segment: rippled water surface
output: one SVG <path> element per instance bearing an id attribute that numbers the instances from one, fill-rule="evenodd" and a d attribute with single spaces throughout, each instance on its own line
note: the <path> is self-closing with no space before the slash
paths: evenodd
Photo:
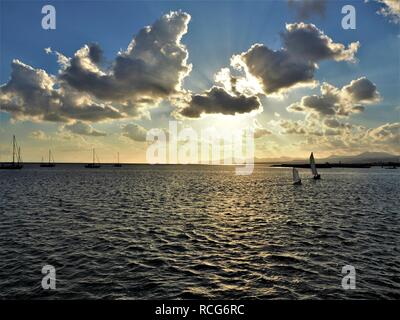
<path id="1" fill-rule="evenodd" d="M 111 299 L 208 298 L 310 299 L 323 298 L 400 298 L 400 265 L 399 186 L 400 170 L 370 169 L 321 169 L 323 181 L 308 180 L 309 170 L 300 170 L 303 180 L 303 186 L 292 186 L 290 169 L 276 168 L 258 164 L 251 176 L 235 176 L 233 166 L 155 166 L 139 165 L 116 168 L 85 169 L 80 166 L 59 165 L 55 168 L 24 167 L 21 171 L 0 171 L 0 298 L 107 298 Z M 57 289 L 51 292 L 41 289 L 41 267 L 48 263 L 56 268 Z M 341 268 L 348 263 L 356 268 L 356 290 L 346 290 L 341 288 Z"/>

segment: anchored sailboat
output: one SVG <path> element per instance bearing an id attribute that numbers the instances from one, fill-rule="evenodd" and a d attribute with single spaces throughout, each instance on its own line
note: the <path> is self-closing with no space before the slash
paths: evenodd
<path id="1" fill-rule="evenodd" d="M 114 167 L 122 167 L 122 164 L 120 163 L 119 156 L 119 151 L 117 154 L 117 163 L 114 163 Z"/>
<path id="2" fill-rule="evenodd" d="M 296 185 L 300 185 L 302 184 L 301 179 L 300 177 L 297 169 L 293 167 L 293 184 Z"/>
<path id="3" fill-rule="evenodd" d="M 313 152 L 311 152 L 310 159 L 310 167 L 313 175 L 313 179 L 315 179 L 316 180 L 321 178 L 317 171 L 315 161 L 313 154 Z"/>
<path id="4" fill-rule="evenodd" d="M 0 169 L 20 169 L 23 167 L 22 162 L 21 156 L 21 152 L 20 148 L 17 144 L 16 139 L 14 134 L 13 139 L 13 155 L 12 162 L 10 163 L 6 163 L 0 164 Z"/>
<path id="5" fill-rule="evenodd" d="M 85 164 L 85 168 L 99 168 L 101 167 L 99 163 L 98 159 L 95 152 L 95 151 L 94 147 L 92 152 L 93 156 L 93 160 L 92 163 L 90 163 L 86 165 Z M 97 164 L 95 160 L 97 159 Z"/>
<path id="6" fill-rule="evenodd" d="M 42 164 L 41 162 L 40 167 L 55 167 L 54 159 L 52 155 L 50 148 L 49 150 L 48 159 L 48 163 L 44 163 L 42 157 Z"/>

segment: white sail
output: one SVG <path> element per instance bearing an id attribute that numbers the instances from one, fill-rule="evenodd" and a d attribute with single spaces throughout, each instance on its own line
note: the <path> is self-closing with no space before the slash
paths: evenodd
<path id="1" fill-rule="evenodd" d="M 318 174 L 315 163 L 315 159 L 314 158 L 313 153 L 311 153 L 310 158 L 310 165 L 312 173 L 315 176 L 319 175 Z"/>
<path id="2" fill-rule="evenodd" d="M 293 167 L 293 182 L 297 182 L 301 180 L 298 172 L 296 168 Z"/>

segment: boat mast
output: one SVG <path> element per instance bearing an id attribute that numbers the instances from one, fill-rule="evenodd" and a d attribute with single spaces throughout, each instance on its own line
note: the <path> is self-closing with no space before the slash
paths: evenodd
<path id="1" fill-rule="evenodd" d="M 118 165 L 120 161 L 119 160 L 119 151 L 117 154 L 117 163 Z"/>
<path id="2" fill-rule="evenodd" d="M 16 144 L 15 139 L 15 135 L 13 135 L 13 160 L 12 162 L 14 165 L 15 161 L 15 156 L 16 152 L 15 150 Z"/>
<path id="3" fill-rule="evenodd" d="M 93 147 L 93 166 L 95 163 L 95 150 Z"/>
<path id="4" fill-rule="evenodd" d="M 51 159 L 50 161 L 51 157 L 51 151 L 49 148 L 49 162 L 48 162 L 50 166 Z"/>

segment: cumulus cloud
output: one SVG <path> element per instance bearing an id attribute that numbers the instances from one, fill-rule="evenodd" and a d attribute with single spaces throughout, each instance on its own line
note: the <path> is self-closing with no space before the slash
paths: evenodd
<path id="1" fill-rule="evenodd" d="M 34 68 L 14 59 L 12 65 L 12 71 L 10 80 L 0 87 L 0 100 L 2 111 L 8 112 L 16 119 L 23 119 L 28 118 L 36 120 L 68 122 L 76 120 L 95 122 L 126 117 L 136 117 L 141 115 L 145 107 L 154 107 L 163 99 L 167 99 L 176 94 L 181 94 L 181 85 L 184 78 L 189 74 L 192 66 L 187 63 L 188 51 L 181 41 L 182 36 L 186 33 L 190 17 L 186 12 L 171 12 L 164 15 L 153 24 L 142 29 L 132 40 L 125 51 L 119 52 L 114 61 L 108 64 L 104 61 L 101 47 L 97 44 L 84 45 L 71 59 L 50 48 L 45 49 L 46 54 L 55 54 L 61 67 L 57 76 L 50 75 L 43 70 Z"/>
<path id="2" fill-rule="evenodd" d="M 281 120 L 278 123 L 281 128 L 283 129 L 281 132 L 281 134 L 296 134 L 303 135 L 307 133 L 307 131 L 305 125 L 302 121 L 301 121 Z"/>
<path id="3" fill-rule="evenodd" d="M 387 123 L 376 128 L 368 130 L 368 135 L 376 142 L 386 143 L 396 145 L 399 149 L 400 143 L 400 123 L 398 122 L 396 123 Z"/>
<path id="4" fill-rule="evenodd" d="M 326 5 L 326 0 L 289 0 L 288 2 L 290 7 L 296 10 L 297 14 L 300 19 L 307 19 L 314 15 L 318 15 L 323 17 L 325 15 Z"/>
<path id="5" fill-rule="evenodd" d="M 48 140 L 49 138 L 46 134 L 46 133 L 41 130 L 35 130 L 30 133 L 29 137 L 35 140 Z"/>
<path id="6" fill-rule="evenodd" d="M 272 134 L 272 132 L 265 128 L 255 128 L 254 133 L 254 138 L 257 139 L 262 137 L 268 135 Z"/>
<path id="7" fill-rule="evenodd" d="M 380 101 L 380 96 L 375 85 L 371 81 L 364 77 L 352 81 L 341 89 L 339 89 L 327 83 L 323 83 L 321 86 L 321 95 L 304 96 L 301 101 L 292 104 L 286 109 L 291 112 L 296 112 L 311 113 L 321 117 L 342 117 L 361 112 L 364 110 L 364 105 L 374 103 Z"/>
<path id="8" fill-rule="evenodd" d="M 379 150 L 398 154 L 400 151 L 400 122 L 382 124 L 375 128 L 370 128 L 346 122 L 341 122 L 333 118 L 328 118 L 323 121 L 317 121 L 311 118 L 307 118 L 303 121 L 287 120 L 281 120 L 277 121 L 271 120 L 270 124 L 281 128 L 280 134 L 285 134 L 297 135 L 299 142 L 295 144 L 302 149 L 311 147 L 315 150 L 342 152 L 362 152 L 370 150 Z"/>
<path id="9" fill-rule="evenodd" d="M 100 121 L 108 119 L 118 119 L 123 117 L 122 113 L 110 105 L 96 102 L 86 95 L 79 95 L 67 87 L 58 87 L 57 79 L 40 69 L 36 69 L 17 60 L 12 61 L 12 70 L 10 80 L 4 85 L 0 87 L 0 103 L 2 111 L 7 111 L 16 119 L 21 119 L 30 118 L 38 120 L 66 122 L 72 119 L 92 121 Z"/>
<path id="10" fill-rule="evenodd" d="M 361 77 L 361 78 L 351 81 L 350 84 L 343 87 L 342 92 L 349 96 L 350 100 L 359 103 L 370 103 L 379 101 L 380 97 L 375 84 L 374 84 L 369 80 L 365 77 Z"/>
<path id="11" fill-rule="evenodd" d="M 344 44 L 332 42 L 334 41 L 326 35 L 314 25 L 301 22 L 301 23 L 286 24 L 286 31 L 282 35 L 284 45 L 288 52 L 297 57 L 308 61 L 317 62 L 322 60 L 331 59 L 338 61 L 349 61 L 353 62 L 355 59 L 355 54 L 359 47 L 359 42 L 350 43 L 347 49 Z"/>
<path id="12" fill-rule="evenodd" d="M 281 128 L 280 134 L 302 135 L 306 137 L 315 136 L 333 136 L 342 135 L 347 132 L 347 133 L 356 128 L 357 127 L 349 123 L 342 123 L 335 119 L 326 119 L 322 122 L 312 118 L 308 117 L 304 120 L 294 120 L 284 119 L 276 121 L 271 120 L 272 124 L 276 125 Z"/>
<path id="13" fill-rule="evenodd" d="M 200 117 L 201 114 L 216 114 L 233 115 L 243 113 L 247 113 L 260 108 L 261 104 L 257 96 L 247 96 L 242 94 L 236 95 L 229 94 L 224 88 L 214 86 L 209 90 L 202 94 L 196 94 L 192 95 L 187 107 L 183 108 L 180 112 L 183 116 L 193 118 Z"/>
<path id="14" fill-rule="evenodd" d="M 269 135 L 273 133 L 269 130 L 265 128 L 255 119 L 253 124 L 254 128 L 254 138 L 256 139 Z"/>
<path id="15" fill-rule="evenodd" d="M 278 93 L 300 85 L 306 85 L 315 84 L 314 75 L 320 61 L 329 59 L 337 61 L 342 61 L 355 62 L 355 55 L 359 47 L 359 42 L 352 42 L 347 48 L 342 43 L 336 43 L 313 24 L 297 23 L 286 25 L 286 31 L 280 34 L 284 45 L 282 49 L 278 50 L 273 50 L 262 44 L 255 44 L 247 51 L 235 56 L 231 58 L 231 63 L 234 68 L 244 70 L 249 81 L 251 82 L 253 77 L 259 81 L 265 94 Z"/>
<path id="16" fill-rule="evenodd" d="M 307 85 L 308 86 L 316 86 L 314 75 L 320 61 L 325 60 L 345 61 L 354 62 L 356 53 L 359 46 L 358 42 L 351 43 L 347 48 L 343 44 L 335 42 L 312 24 L 297 23 L 286 25 L 286 31 L 281 35 L 284 46 L 281 50 L 273 50 L 262 44 L 255 44 L 247 51 L 231 57 L 231 68 L 223 68 L 215 74 L 215 85 L 207 91 L 201 94 L 195 94 L 189 93 L 189 98 L 183 99 L 184 103 L 178 104 L 179 113 L 185 117 L 198 118 L 202 114 L 226 114 L 230 115 L 250 112 L 254 110 L 262 110 L 261 104 L 258 97 L 261 94 L 269 95 L 282 92 L 295 87 Z"/>
<path id="17" fill-rule="evenodd" d="M 351 124 L 347 123 L 342 123 L 340 122 L 336 119 L 325 119 L 324 121 L 324 125 L 329 128 L 351 128 Z"/>
<path id="18" fill-rule="evenodd" d="M 90 125 L 86 123 L 81 121 L 78 121 L 74 123 L 69 125 L 65 125 L 64 128 L 74 134 L 82 135 L 87 136 L 96 136 L 94 137 L 102 136 L 106 136 L 106 133 L 96 130 Z"/>
<path id="19" fill-rule="evenodd" d="M 147 130 L 141 126 L 137 124 L 132 123 L 130 124 L 124 125 L 122 128 L 122 132 L 123 136 L 135 141 L 142 142 L 146 141 Z"/>
<path id="20" fill-rule="evenodd" d="M 182 80 L 186 77 L 191 70 L 191 65 L 187 63 L 188 51 L 181 41 L 182 36 L 187 32 L 187 27 L 191 16 L 183 12 L 170 12 L 159 19 L 151 26 L 144 27 L 131 42 L 126 50 L 119 53 L 109 69 L 102 68 L 99 64 L 102 54 L 101 48 L 97 45 L 87 45 L 77 51 L 67 67 L 59 77 L 77 90 L 88 93 L 102 100 L 121 103 L 130 106 L 123 111 L 128 111 L 146 105 L 155 105 L 162 99 L 180 92 Z"/>
<path id="21" fill-rule="evenodd" d="M 324 136 L 313 142 L 314 145 L 318 145 L 318 148 L 322 149 L 346 152 L 377 150 L 395 153 L 396 154 L 400 154 L 400 122 L 394 123 L 387 123 L 374 128 L 367 128 L 346 123 L 339 125 L 343 129 L 334 131 L 334 134 L 331 134 L 331 131 L 325 131 Z"/>
<path id="22" fill-rule="evenodd" d="M 278 92 L 283 89 L 287 89 L 301 83 L 312 83 L 316 67 L 314 63 L 295 57 L 285 50 L 274 51 L 263 45 L 259 44 L 255 44 L 246 52 L 233 60 L 240 62 L 236 66 L 243 66 L 246 71 L 257 79 L 262 85 L 263 91 L 267 94 Z"/>
<path id="23" fill-rule="evenodd" d="M 391 22 L 398 24 L 400 23 L 400 1 L 396 0 L 375 0 L 383 5 L 383 7 L 378 10 L 378 14 L 388 17 Z"/>

